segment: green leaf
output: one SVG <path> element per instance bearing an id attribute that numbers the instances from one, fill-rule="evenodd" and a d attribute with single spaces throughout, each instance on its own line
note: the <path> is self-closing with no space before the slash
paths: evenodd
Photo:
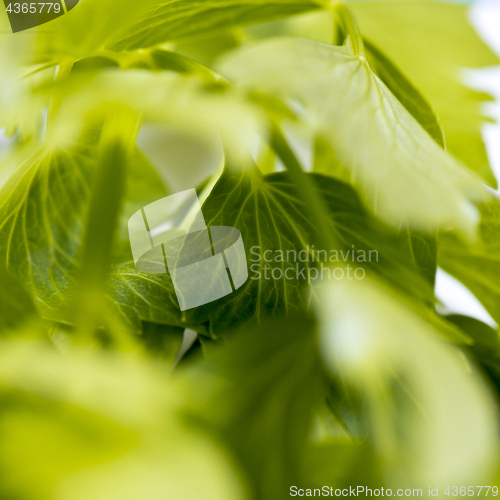
<path id="1" fill-rule="evenodd" d="M 67 150 L 41 150 L 18 169 L 0 191 L 0 259 L 13 275 L 28 285 L 37 307 L 44 317 L 60 320 L 64 317 L 63 310 L 68 303 L 73 293 L 78 270 L 84 223 L 89 204 L 91 187 L 96 165 L 98 135 L 86 134 L 77 145 Z M 122 222 L 127 227 L 128 218 L 138 206 L 142 206 L 154 197 L 164 195 L 165 191 L 158 177 L 140 153 L 136 153 L 129 169 L 127 194 Z M 123 256 L 123 243 L 114 252 Z M 130 254 L 127 234 L 127 253 Z"/>
<path id="2" fill-rule="evenodd" d="M 365 38 L 364 41 L 367 59 L 371 69 L 384 83 L 392 93 L 438 144 L 444 148 L 445 144 L 443 132 L 439 120 L 431 106 L 427 100 L 396 64 L 392 61 L 372 42 Z"/>
<path id="3" fill-rule="evenodd" d="M 339 247 L 335 249 L 314 248 L 315 229 L 305 214 L 304 206 L 285 172 L 262 177 L 258 171 L 243 171 L 227 168 L 202 207 L 207 225 L 236 227 L 242 233 L 249 269 L 249 278 L 246 284 L 231 295 L 182 314 L 182 320 L 170 277 L 165 274 L 144 274 L 137 271 L 133 263 L 126 264 L 118 268 L 110 287 L 123 315 L 137 328 L 140 320 L 190 327 L 205 334 L 207 322 L 213 335 L 219 335 L 249 320 L 261 321 L 267 317 L 280 316 L 303 310 L 308 304 L 308 285 L 322 269 L 334 265 L 351 262 L 352 252 L 356 254 L 351 273 L 358 267 L 373 271 L 392 286 L 401 296 L 416 297 L 415 302 L 432 306 L 435 268 L 435 247 L 432 238 L 407 231 L 396 232 L 378 221 L 366 212 L 355 192 L 349 185 L 325 176 L 309 174 L 325 203 L 332 233 L 336 235 Z M 324 269 L 323 276 L 331 275 L 329 269 Z M 287 273 L 288 279 L 283 279 L 283 273 Z"/>
<path id="4" fill-rule="evenodd" d="M 351 2 L 350 6 L 358 20 L 362 32 L 396 62 L 429 100 L 439 117 L 444 130 L 448 151 L 479 175 L 489 185 L 496 187 L 496 181 L 491 171 L 482 138 L 481 129 L 486 120 L 482 114 L 481 108 L 484 101 L 490 97 L 472 90 L 463 84 L 462 68 L 480 68 L 499 64 L 499 60 L 480 38 L 468 21 L 467 14 L 468 6 L 445 2 L 409 0 L 403 2 L 383 1 Z"/>
<path id="5" fill-rule="evenodd" d="M 461 235 L 455 232 L 445 232 L 440 234 L 438 248 L 438 262 L 440 267 L 463 283 L 479 300 L 499 325 L 500 322 L 500 202 L 496 199 L 480 206 L 481 218 L 477 240 L 473 242 L 468 241 Z"/>
<path id="6" fill-rule="evenodd" d="M 371 431 L 369 437 L 389 485 L 424 485 L 473 484 L 477 481 L 488 481 L 496 471 L 496 411 L 494 401 L 478 372 L 470 365 L 465 364 L 463 353 L 456 347 L 440 338 L 439 332 L 371 280 L 335 282 L 320 288 L 318 307 L 320 330 L 320 347 L 325 364 L 333 374 L 342 378 L 346 387 L 364 395 Z"/>
<path id="7" fill-rule="evenodd" d="M 0 253 L 2 261 L 13 274 L 29 285 L 37 306 L 45 317 L 53 317 L 53 311 L 59 308 L 66 302 L 69 289 L 74 282 L 77 254 L 81 239 L 82 219 L 86 209 L 89 193 L 89 180 L 93 171 L 93 155 L 90 145 L 84 143 L 70 152 L 62 151 L 41 151 L 21 166 L 3 187 L 0 194 Z"/>
<path id="8" fill-rule="evenodd" d="M 330 487 L 337 489 L 353 488 L 357 490 L 357 485 L 374 489 L 380 488 L 380 485 L 384 483 L 375 452 L 370 442 L 365 442 L 361 444 L 355 443 L 344 437 L 338 437 L 334 439 L 328 439 L 310 444 L 305 453 L 304 468 L 304 478 L 299 487 L 304 488 L 321 488 L 326 484 L 330 493 Z"/>
<path id="9" fill-rule="evenodd" d="M 130 50 L 158 45 L 165 42 L 182 41 L 199 37 L 232 27 L 243 26 L 269 21 L 320 8 L 326 4 L 320 0 L 247 0 L 243 1 L 231 0 L 172 0 L 156 5 L 137 22 L 118 33 L 108 45 L 113 50 Z"/>
<path id="10" fill-rule="evenodd" d="M 313 408 L 320 403 L 324 393 L 324 382 L 314 334 L 314 323 L 311 319 L 293 315 L 286 320 L 266 323 L 257 328 L 250 328 L 236 332 L 221 346 L 214 346 L 207 352 L 207 360 L 195 366 L 187 374 L 188 416 L 190 411 L 206 425 L 215 430 L 228 446 L 253 480 L 254 497 L 264 500 L 287 499 L 290 486 L 300 477 L 304 449 L 310 426 Z"/>
<path id="11" fill-rule="evenodd" d="M 194 64 L 182 57 L 173 58 L 171 54 L 154 52 L 150 55 L 140 55 L 130 60 L 128 64 L 140 63 L 142 59 L 148 61 L 154 71 L 138 70 L 119 71 L 111 69 L 88 75 L 81 72 L 44 89 L 48 92 L 62 91 L 65 95 L 51 125 L 52 133 L 48 140 L 58 145 L 76 141 L 89 121 L 99 123 L 111 114 L 116 112 L 116 107 L 125 107 L 141 116 L 146 124 L 167 125 L 180 135 L 186 135 L 190 141 L 206 141 L 207 145 L 221 151 L 221 138 L 225 148 L 243 163 L 247 161 L 248 152 L 263 127 L 264 113 L 238 92 L 223 83 L 216 84 L 217 76 L 207 69 L 200 76 L 201 66 Z M 182 59 L 186 69 L 190 67 L 196 75 L 188 77 L 172 71 L 157 71 L 158 65 L 172 63 L 175 59 L 178 64 Z M 218 164 L 207 171 L 206 178 L 215 172 Z M 206 87 L 207 79 L 214 85 Z"/>
<path id="12" fill-rule="evenodd" d="M 454 227 L 472 235 L 478 219 L 477 202 L 487 198 L 486 190 L 464 167 L 436 143 L 374 74 L 363 57 L 352 55 L 347 46 L 337 47 L 311 40 L 294 38 L 279 38 L 238 50 L 227 56 L 221 64 L 223 74 L 238 85 L 285 99 L 296 100 L 304 106 L 303 118 L 312 130 L 329 141 L 340 163 L 350 170 L 353 183 L 362 191 L 375 214 L 397 227 L 407 223 L 413 229 L 432 231 L 441 227 Z"/>
<path id="13" fill-rule="evenodd" d="M 81 274 L 79 278 L 80 286 L 91 294 L 97 294 L 106 280 L 111 267 L 113 246 L 125 188 L 126 170 L 129 159 L 128 155 L 130 143 L 134 144 L 137 125 L 137 116 L 122 111 L 108 116 L 108 121 L 104 124 L 99 143 L 97 157 L 95 178 L 91 190 L 91 195 L 82 245 Z"/>
<path id="14" fill-rule="evenodd" d="M 161 360 L 170 370 L 179 353 L 183 340 L 184 328 L 172 327 L 165 325 L 143 322 L 142 336 L 144 343 L 150 354 L 151 358 Z"/>
<path id="15" fill-rule="evenodd" d="M 8 273 L 4 265 L 0 264 L 0 282 L 2 285 L 0 288 L 0 332 L 13 329 L 37 314 L 31 297 L 21 284 Z"/>

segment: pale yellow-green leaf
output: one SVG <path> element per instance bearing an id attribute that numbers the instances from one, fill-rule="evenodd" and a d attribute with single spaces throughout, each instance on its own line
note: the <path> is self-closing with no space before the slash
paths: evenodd
<path id="1" fill-rule="evenodd" d="M 491 170 L 481 135 L 481 129 L 486 120 L 481 111 L 481 106 L 489 97 L 464 86 L 463 72 L 464 68 L 480 68 L 500 64 L 500 60 L 486 45 L 468 21 L 468 5 L 459 5 L 451 2 L 420 0 L 378 1 L 351 2 L 350 6 L 356 17 L 362 33 L 374 41 L 390 57 L 396 62 L 430 101 L 438 115 L 444 130 L 448 150 L 475 172 L 491 186 L 497 186 Z"/>
<path id="2" fill-rule="evenodd" d="M 165 374 L 150 362 L 109 352 L 83 351 L 75 348 L 63 355 L 41 341 L 2 341 L 0 352 L 0 473 L 0 497 L 25 500 L 136 500 L 142 497 L 151 500 L 176 499 L 239 500 L 244 498 L 238 474 L 227 454 L 211 437 L 183 421 L 177 412 L 181 400 L 174 385 L 165 380 Z"/>
<path id="3" fill-rule="evenodd" d="M 406 221 L 412 228 L 431 231 L 444 227 L 455 227 L 471 235 L 478 221 L 478 212 L 475 204 L 487 197 L 484 187 L 456 160 L 439 146 L 418 123 L 371 70 L 364 57 L 350 54 L 348 49 L 306 39 L 283 37 L 240 49 L 223 58 L 221 72 L 233 82 L 247 89 L 270 94 L 295 103 L 302 111 L 302 118 L 312 129 L 329 141 L 340 163 L 350 170 L 352 182 L 363 192 L 375 214 L 398 227 Z"/>
<path id="4" fill-rule="evenodd" d="M 329 370 L 343 379 L 347 387 L 360 393 L 366 401 L 370 425 L 369 439 L 374 444 L 389 483 L 414 487 L 460 484 L 480 484 L 491 479 L 497 463 L 498 443 L 497 410 L 487 385 L 474 367 L 456 347 L 441 339 L 437 331 L 374 283 L 369 281 L 343 281 L 321 287 L 318 311 L 320 315 L 320 346 L 323 358 Z"/>

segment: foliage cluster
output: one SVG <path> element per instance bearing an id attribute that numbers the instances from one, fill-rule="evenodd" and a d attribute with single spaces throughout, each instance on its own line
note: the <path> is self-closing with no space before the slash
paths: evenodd
<path id="1" fill-rule="evenodd" d="M 462 85 L 461 70 L 495 65 L 499 62 L 469 25 L 465 6 L 426 0 L 352 2 L 348 5 L 320 0 L 83 0 L 67 14 L 22 34 L 9 34 L 6 11 L 0 14 L 0 123 L 5 139 L 0 158 L 0 498 L 14 500 L 289 499 L 291 485 L 308 488 L 356 486 L 403 488 L 496 483 L 499 453 L 497 396 L 500 389 L 500 341 L 497 330 L 470 317 L 444 314 L 433 294 L 437 265 L 468 287 L 500 324 L 500 203 L 489 188 L 497 188 L 481 137 L 481 104 L 489 98 Z M 127 233 L 128 218 L 142 207 L 169 194 L 195 187 L 208 225 L 238 227 L 247 250 L 258 247 L 257 267 L 282 272 L 296 263 L 264 260 L 265 251 L 376 250 L 379 259 L 362 263 L 364 280 L 251 279 L 233 295 L 181 313 L 169 275 L 140 273 L 134 265 Z M 199 338 L 179 361 L 184 330 L 195 330 Z"/>

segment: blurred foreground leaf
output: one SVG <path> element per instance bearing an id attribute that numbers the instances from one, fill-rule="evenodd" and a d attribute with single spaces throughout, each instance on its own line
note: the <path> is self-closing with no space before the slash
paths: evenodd
<path id="1" fill-rule="evenodd" d="M 187 393 L 189 397 L 187 408 L 195 412 L 194 418 L 216 432 L 226 443 L 254 480 L 254 498 L 275 500 L 289 497 L 289 488 L 300 476 L 304 450 L 312 417 L 312 410 L 322 399 L 324 388 L 314 333 L 314 323 L 309 319 L 293 316 L 288 319 L 237 332 L 224 345 L 207 348 L 207 359 L 187 373 Z"/>
<path id="2" fill-rule="evenodd" d="M 435 329 L 388 295 L 383 289 L 372 282 L 344 282 L 322 287 L 320 294 L 320 344 L 324 361 L 333 373 L 343 378 L 347 386 L 362 393 L 366 399 L 371 426 L 370 439 L 374 445 L 390 485 L 402 484 L 418 487 L 425 485 L 474 484 L 490 480 L 497 464 L 498 443 L 496 439 L 498 428 L 493 416 L 494 402 L 481 377 L 454 346 L 442 340 Z"/>
<path id="3" fill-rule="evenodd" d="M 177 414 L 178 397 L 174 388 L 165 383 L 164 374 L 148 362 L 115 354 L 77 351 L 62 355 L 43 343 L 20 341 L 3 341 L 0 350 L 0 481 L 0 497 L 24 500 L 89 500 L 126 500 L 172 498 L 183 500 L 202 498 L 209 500 L 239 500 L 244 498 L 239 478 L 226 453 L 211 437 L 188 425 Z M 191 479 L 196 470 L 196 481 Z"/>

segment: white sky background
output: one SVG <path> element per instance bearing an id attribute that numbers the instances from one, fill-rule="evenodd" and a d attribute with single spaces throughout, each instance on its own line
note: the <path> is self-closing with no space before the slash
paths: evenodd
<path id="1" fill-rule="evenodd" d="M 436 280 L 436 295 L 445 307 L 445 311 L 464 314 L 478 319 L 496 328 L 498 326 L 476 298 L 466 287 L 443 271 L 438 269 Z M 470 13 L 470 18 L 473 25 L 487 43 L 500 56 L 500 0 L 479 0 L 473 4 Z M 478 90 L 486 91 L 495 97 L 496 101 L 485 104 L 485 113 L 500 122 L 500 66 L 497 67 L 471 71 L 467 71 L 464 76 L 467 83 Z M 487 123 L 483 129 L 483 135 L 488 151 L 492 168 L 496 178 L 500 182 L 500 123 Z"/>

